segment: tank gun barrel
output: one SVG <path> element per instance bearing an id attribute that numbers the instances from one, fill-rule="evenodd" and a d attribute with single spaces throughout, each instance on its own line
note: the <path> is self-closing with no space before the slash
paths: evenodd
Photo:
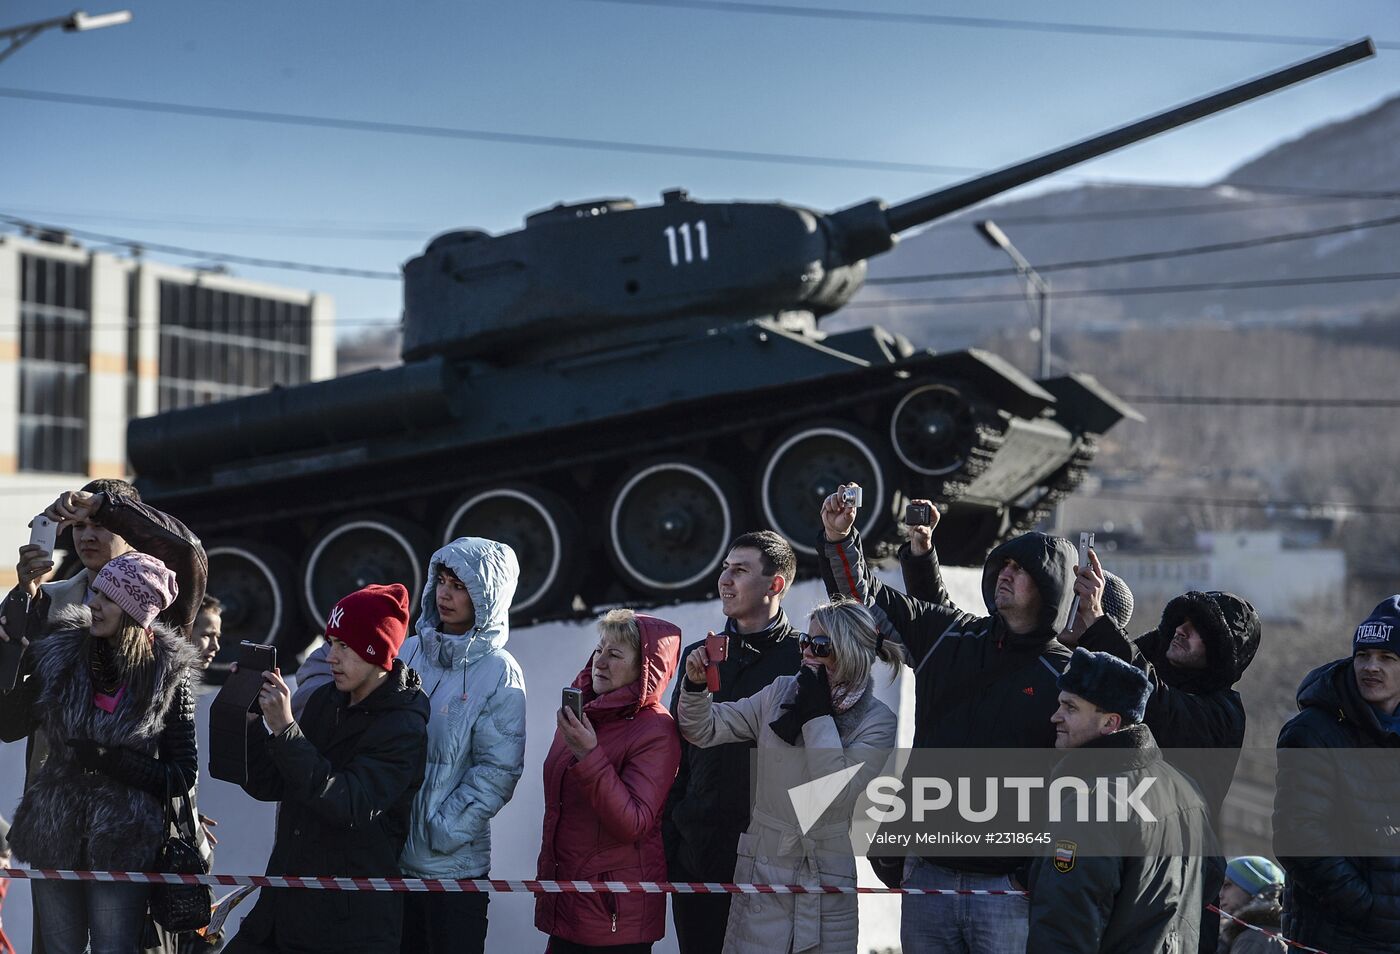
<path id="1" fill-rule="evenodd" d="M 1370 37 L 1350 44 L 1082 141 L 972 179 L 881 210 L 886 238 L 881 243 L 877 236 L 877 203 L 863 203 L 832 215 L 848 239 L 846 252 L 854 260 L 891 248 L 895 234 L 961 210 L 996 195 L 1137 142 L 1376 54 Z"/>

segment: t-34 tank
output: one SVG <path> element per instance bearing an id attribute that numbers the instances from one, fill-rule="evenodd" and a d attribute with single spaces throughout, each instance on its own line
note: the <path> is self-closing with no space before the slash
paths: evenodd
<path id="1" fill-rule="evenodd" d="M 225 641 L 278 639 L 295 652 L 340 596 L 367 582 L 402 581 L 417 593 L 430 548 L 463 533 L 509 541 L 523 564 L 514 610 L 527 619 L 613 601 L 661 601 L 705 593 L 731 537 L 746 529 L 771 526 L 810 556 L 815 548 L 818 503 L 841 479 L 858 479 L 866 491 L 859 526 L 871 539 L 889 538 L 905 497 L 928 496 L 948 506 L 939 530 L 939 551 L 948 562 L 977 563 L 1004 536 L 1031 525 L 1083 478 L 1098 437 L 1131 411 L 1085 374 L 1033 381 L 991 353 L 920 351 L 877 326 L 824 335 L 818 324 L 862 288 L 868 257 L 890 250 L 898 234 L 1059 170 L 1371 54 L 1366 40 L 1057 151 L 894 206 L 871 200 L 830 214 L 779 203 L 699 202 L 677 189 L 652 206 L 620 198 L 561 205 L 528 216 L 523 229 L 498 236 L 471 230 L 441 234 L 404 267 L 403 365 L 132 421 L 127 448 L 147 498 L 179 515 L 206 540 L 211 557 L 210 590 L 225 600 Z"/>

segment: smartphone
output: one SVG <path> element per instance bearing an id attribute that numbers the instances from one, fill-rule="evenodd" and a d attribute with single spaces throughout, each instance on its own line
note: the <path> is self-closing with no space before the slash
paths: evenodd
<path id="1" fill-rule="evenodd" d="M 918 504 L 910 503 L 906 507 L 904 522 L 907 526 L 929 526 L 932 522 L 932 505 L 927 503 Z"/>
<path id="2" fill-rule="evenodd" d="M 1094 532 L 1081 532 L 1079 541 L 1077 566 L 1081 569 L 1089 566 L 1089 552 L 1094 543 Z M 1081 600 L 1076 592 L 1070 606 L 1067 626 L 1073 631 Z"/>
<path id="3" fill-rule="evenodd" d="M 45 515 L 41 514 L 33 518 L 31 525 L 31 533 L 29 544 L 39 546 L 47 553 L 52 554 L 54 550 L 59 527 L 58 523 Z"/>
<path id="4" fill-rule="evenodd" d="M 9 641 L 0 644 L 0 693 L 6 693 L 12 690 L 17 683 L 25 648 L 21 641 L 25 637 L 28 619 L 28 596 L 18 588 L 3 600 L 3 608 L 0 613 L 6 620 L 5 628 Z"/>
<path id="5" fill-rule="evenodd" d="M 256 643 L 242 640 L 239 647 L 238 661 L 238 672 L 230 676 L 230 681 L 236 680 L 241 689 L 236 695 L 248 698 L 246 708 L 248 712 L 260 711 L 258 698 L 263 682 L 262 673 L 277 669 L 277 654 L 275 646 Z"/>
<path id="6" fill-rule="evenodd" d="M 582 694 L 582 690 L 577 688 L 567 687 L 562 690 L 562 707 L 571 710 L 576 718 L 582 722 L 582 711 L 583 705 Z"/>

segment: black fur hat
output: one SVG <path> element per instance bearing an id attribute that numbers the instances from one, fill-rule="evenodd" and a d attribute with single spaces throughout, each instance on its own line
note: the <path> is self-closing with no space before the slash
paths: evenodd
<path id="1" fill-rule="evenodd" d="M 1067 667 L 1056 683 L 1059 690 L 1077 695 L 1105 711 L 1119 713 L 1125 725 L 1142 723 L 1151 687 L 1146 675 L 1139 669 L 1105 652 L 1091 652 L 1082 648 L 1076 648 Z"/>

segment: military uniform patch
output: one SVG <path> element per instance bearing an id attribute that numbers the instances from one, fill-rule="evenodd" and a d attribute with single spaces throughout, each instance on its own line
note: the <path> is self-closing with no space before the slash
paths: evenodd
<path id="1" fill-rule="evenodd" d="M 1077 850 L 1077 843 L 1069 840 L 1057 840 L 1055 844 L 1055 850 L 1053 862 L 1056 870 L 1062 873 L 1067 873 L 1073 869 Z"/>

